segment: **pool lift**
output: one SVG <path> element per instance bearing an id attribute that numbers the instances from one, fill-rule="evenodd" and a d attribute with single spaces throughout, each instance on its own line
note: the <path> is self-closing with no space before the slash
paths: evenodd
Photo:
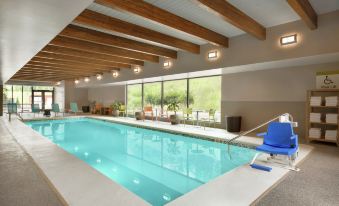
<path id="1" fill-rule="evenodd" d="M 270 124 L 278 126 L 280 122 L 284 124 L 280 124 L 291 131 L 293 135 L 292 137 L 293 138 L 295 138 L 296 143 L 293 154 L 284 154 L 282 155 L 288 156 L 288 165 L 286 165 L 286 163 L 283 158 L 278 158 L 278 154 L 283 154 L 280 152 L 274 152 L 263 151 L 270 154 L 266 161 L 262 161 L 265 163 L 272 163 L 276 166 L 284 168 L 295 171 L 299 171 L 300 169 L 295 166 L 294 164 L 296 157 L 297 159 L 298 154 L 297 135 L 293 134 L 293 129 L 292 127 L 297 127 L 298 123 L 293 121 L 293 119 L 292 115 L 288 113 L 284 113 L 271 119 L 270 120 L 259 125 L 254 128 L 247 131 L 245 131 L 241 133 L 235 137 L 227 141 L 226 143 L 228 146 L 228 154 L 230 158 L 231 159 L 232 159 L 231 152 L 231 143 L 237 139 L 267 125 L 270 127 Z M 261 151 L 260 153 L 256 153 L 250 164 L 252 168 L 266 171 L 271 172 L 272 168 L 264 165 L 260 165 L 255 163 L 255 161 L 261 153 Z M 258 134 L 258 136 L 263 136 L 268 134 L 265 133 L 260 133 L 262 134 Z M 260 151 L 260 146 L 255 149 L 258 151 Z M 279 150 L 279 147 L 277 147 L 277 150 Z M 289 149 L 288 147 L 287 150 Z"/>

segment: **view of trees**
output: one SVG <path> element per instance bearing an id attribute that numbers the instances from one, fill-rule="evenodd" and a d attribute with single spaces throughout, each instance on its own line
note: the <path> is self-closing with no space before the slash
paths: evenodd
<path id="1" fill-rule="evenodd" d="M 189 95 L 188 98 L 189 107 L 193 108 L 193 110 L 200 110 L 207 111 L 213 109 L 220 113 L 221 101 L 221 76 L 212 76 L 214 77 L 194 78 L 189 80 L 189 92 L 187 92 L 187 79 L 167 81 L 163 82 L 163 101 L 161 98 L 162 82 L 146 83 L 144 85 L 144 106 L 149 105 L 155 108 L 161 108 L 161 103 L 165 109 L 167 105 L 173 102 L 178 102 L 180 106 L 180 111 L 187 107 L 187 95 Z M 142 110 L 142 84 L 137 84 L 135 85 L 128 85 L 127 104 L 129 110 Z"/>

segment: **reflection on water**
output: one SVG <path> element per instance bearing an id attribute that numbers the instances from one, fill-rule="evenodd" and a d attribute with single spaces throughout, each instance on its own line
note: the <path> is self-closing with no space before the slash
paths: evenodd
<path id="1" fill-rule="evenodd" d="M 184 194 L 218 176 L 240 165 L 247 163 L 252 158 L 254 151 L 245 148 L 237 147 L 232 147 L 232 162 L 228 157 L 225 144 L 212 142 L 156 131 L 84 118 L 85 119 L 70 120 L 38 121 L 27 123 L 34 129 L 61 147 L 84 161 L 108 177 L 141 197 L 153 205 L 162 205 Z"/>

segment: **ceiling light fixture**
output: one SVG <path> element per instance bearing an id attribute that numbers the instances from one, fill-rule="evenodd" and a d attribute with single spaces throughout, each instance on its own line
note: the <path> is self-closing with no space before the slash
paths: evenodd
<path id="1" fill-rule="evenodd" d="M 79 82 L 79 80 L 77 79 L 73 82 L 76 84 L 80 83 Z"/>
<path id="2" fill-rule="evenodd" d="M 113 70 L 112 72 L 112 76 L 115 78 L 117 78 L 119 75 L 119 71 L 117 70 Z"/>
<path id="3" fill-rule="evenodd" d="M 293 35 L 284 36 L 280 38 L 280 43 L 283 47 L 285 45 L 297 43 L 297 34 L 293 34 Z"/>
<path id="4" fill-rule="evenodd" d="M 139 74 L 141 71 L 141 67 L 139 66 L 134 66 L 133 71 L 135 74 Z"/>
<path id="5" fill-rule="evenodd" d="M 165 60 L 163 64 L 163 66 L 165 69 L 169 69 L 172 65 L 172 62 L 169 60 Z"/>
<path id="6" fill-rule="evenodd" d="M 211 59 L 216 59 L 218 56 L 218 51 L 216 50 L 212 50 L 214 51 L 209 51 L 208 54 L 208 59 L 213 60 Z"/>
<path id="7" fill-rule="evenodd" d="M 54 84 L 58 86 L 61 85 L 61 82 L 59 81 Z"/>
<path id="8" fill-rule="evenodd" d="M 85 77 L 84 80 L 86 83 L 90 81 L 90 78 L 89 77 Z"/>
<path id="9" fill-rule="evenodd" d="M 103 77 L 103 75 L 101 74 L 97 74 L 96 76 L 97 80 L 101 80 Z"/>

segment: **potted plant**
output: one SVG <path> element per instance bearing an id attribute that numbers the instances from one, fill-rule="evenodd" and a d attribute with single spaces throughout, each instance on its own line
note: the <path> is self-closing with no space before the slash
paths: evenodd
<path id="1" fill-rule="evenodd" d="M 112 114 L 114 117 L 118 116 L 120 107 L 122 104 L 121 102 L 117 101 L 116 101 L 111 104 Z"/>
<path id="2" fill-rule="evenodd" d="M 179 117 L 176 113 L 179 109 L 179 103 L 177 101 L 173 101 L 167 105 L 167 110 L 170 111 L 174 111 L 174 115 L 170 115 L 170 121 L 172 125 L 175 125 L 180 123 L 180 121 Z"/>

